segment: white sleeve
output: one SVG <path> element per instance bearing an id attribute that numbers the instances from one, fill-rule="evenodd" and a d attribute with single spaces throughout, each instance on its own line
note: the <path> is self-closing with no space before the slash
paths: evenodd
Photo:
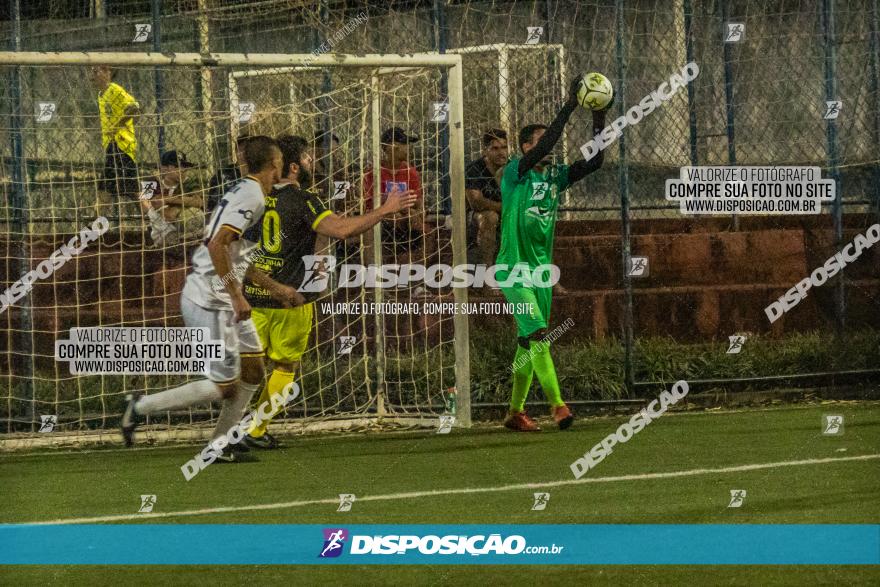
<path id="1" fill-rule="evenodd" d="M 209 230 L 204 237 L 208 242 L 222 226 L 234 231 L 240 236 L 249 228 L 260 220 L 265 208 L 265 199 L 259 186 L 253 181 L 244 181 L 232 187 L 218 204 L 209 226 Z"/>

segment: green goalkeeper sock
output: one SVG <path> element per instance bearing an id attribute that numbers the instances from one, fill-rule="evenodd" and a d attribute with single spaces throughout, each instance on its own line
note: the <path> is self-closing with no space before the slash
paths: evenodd
<path id="1" fill-rule="evenodd" d="M 553 408 L 564 405 L 553 361 L 550 352 L 550 344 L 542 342 L 536 342 L 531 345 L 532 362 L 531 361 L 547 400 Z"/>
<path id="2" fill-rule="evenodd" d="M 530 354 L 527 350 L 518 345 L 513 364 L 513 390 L 510 405 L 511 410 L 518 412 L 523 410 L 524 406 L 532 380 L 534 371 Z"/>

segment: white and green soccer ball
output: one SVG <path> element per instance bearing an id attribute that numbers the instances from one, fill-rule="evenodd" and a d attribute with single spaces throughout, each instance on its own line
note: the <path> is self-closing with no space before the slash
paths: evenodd
<path id="1" fill-rule="evenodd" d="M 583 76 L 580 82 L 577 96 L 579 104 L 583 107 L 592 110 L 601 110 L 608 106 L 612 99 L 613 95 L 613 88 L 608 78 L 601 74 L 593 72 Z"/>

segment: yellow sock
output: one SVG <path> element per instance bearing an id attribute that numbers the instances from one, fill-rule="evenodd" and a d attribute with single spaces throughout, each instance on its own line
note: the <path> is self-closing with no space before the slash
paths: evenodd
<path id="1" fill-rule="evenodd" d="M 271 402 L 270 398 L 274 395 L 280 395 L 285 387 L 292 383 L 294 378 L 294 373 L 275 369 L 272 373 L 267 383 L 264 387 L 256 406 L 258 407 L 265 402 Z M 256 438 L 263 436 L 267 432 L 267 427 L 271 419 L 260 422 L 257 426 L 253 421 L 248 432 L 249 435 Z"/>

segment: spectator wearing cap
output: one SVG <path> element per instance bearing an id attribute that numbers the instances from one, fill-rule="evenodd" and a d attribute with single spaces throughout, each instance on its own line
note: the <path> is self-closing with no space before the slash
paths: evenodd
<path id="1" fill-rule="evenodd" d="M 157 246 L 177 244 L 181 242 L 194 240 L 202 234 L 204 227 L 204 198 L 199 191 L 188 189 L 186 185 L 186 173 L 196 165 L 188 161 L 185 155 L 176 151 L 168 151 L 161 156 L 158 175 L 144 182 L 141 194 L 141 205 L 151 224 L 151 238 Z"/>
<path id="2" fill-rule="evenodd" d="M 396 262 L 407 263 L 409 255 L 422 247 L 424 231 L 424 201 L 420 176 L 417 170 L 409 164 L 409 145 L 417 141 L 417 137 L 407 135 L 402 128 L 395 127 L 385 130 L 380 138 L 381 146 L 381 164 L 379 185 L 382 201 L 391 191 L 415 193 L 418 197 L 417 204 L 411 209 L 382 223 L 382 244 L 398 258 Z M 365 174 L 363 186 L 365 209 L 369 210 L 373 209 L 374 176 L 373 169 L 368 169 Z"/>

